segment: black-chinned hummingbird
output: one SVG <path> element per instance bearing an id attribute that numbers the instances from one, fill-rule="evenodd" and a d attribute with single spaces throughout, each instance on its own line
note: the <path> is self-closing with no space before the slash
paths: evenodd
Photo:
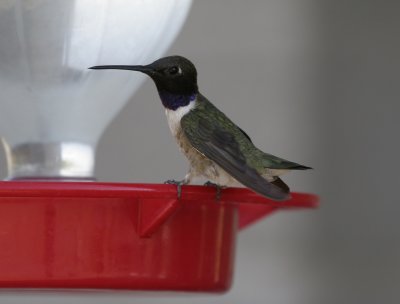
<path id="1" fill-rule="evenodd" d="M 170 56 L 159 59 L 148 65 L 116 65 L 94 66 L 89 69 L 113 69 L 137 71 L 147 74 L 154 81 L 163 105 L 164 105 L 170 130 L 176 139 L 182 151 L 189 160 L 190 168 L 184 179 L 178 185 L 189 184 L 194 177 L 203 176 L 220 187 L 237 186 L 241 184 L 266 197 L 276 200 L 286 200 L 289 196 L 289 187 L 278 177 L 290 170 L 304 170 L 310 168 L 263 152 L 254 145 L 248 135 L 199 92 L 197 82 L 197 72 L 193 63 L 181 56 Z"/>

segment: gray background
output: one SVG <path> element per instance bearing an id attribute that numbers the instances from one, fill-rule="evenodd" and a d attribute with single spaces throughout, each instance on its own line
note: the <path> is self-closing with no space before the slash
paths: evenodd
<path id="1" fill-rule="evenodd" d="M 232 290 L 224 295 L 188 295 L 137 293 L 81 293 L 57 295 L 50 293 L 2 293 L 0 303 L 173 303 L 279 303 L 292 304 L 383 303 L 400 303 L 400 226 L 397 219 L 400 209 L 397 191 L 400 185 L 398 173 L 400 152 L 399 137 L 400 125 L 397 117 L 400 112 L 399 100 L 400 6 L 398 1 L 328 1 L 294 0 L 246 1 L 195 1 L 185 27 L 168 54 L 186 55 L 198 66 L 200 90 L 250 135 L 258 146 L 268 152 L 314 167 L 314 171 L 290 173 L 285 179 L 294 190 L 318 193 L 321 197 L 321 207 L 314 211 L 280 212 L 242 232 L 238 241 L 235 279 Z M 179 153 L 170 133 L 154 86 L 149 80 L 107 129 L 99 144 L 96 173 L 102 181 L 160 182 L 169 178 L 182 178 L 187 168 L 186 159 Z M 4 168 L 4 158 L 1 158 L 0 168 Z"/>

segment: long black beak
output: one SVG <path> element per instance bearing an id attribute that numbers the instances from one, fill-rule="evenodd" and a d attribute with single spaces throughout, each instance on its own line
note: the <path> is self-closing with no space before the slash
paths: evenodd
<path id="1" fill-rule="evenodd" d="M 149 75 L 155 72 L 154 71 L 151 67 L 148 66 L 136 65 L 131 66 L 127 65 L 102 65 L 100 66 L 93 66 L 88 69 L 91 69 L 96 70 L 105 69 L 124 70 L 138 71 Z"/>

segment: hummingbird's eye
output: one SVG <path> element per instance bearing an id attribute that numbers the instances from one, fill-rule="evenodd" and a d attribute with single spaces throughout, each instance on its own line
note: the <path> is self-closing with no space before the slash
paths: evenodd
<path id="1" fill-rule="evenodd" d="M 173 75 L 175 75 L 179 73 L 179 74 L 181 73 L 181 69 L 179 67 L 175 66 L 174 66 L 170 68 L 168 68 L 168 74 Z"/>

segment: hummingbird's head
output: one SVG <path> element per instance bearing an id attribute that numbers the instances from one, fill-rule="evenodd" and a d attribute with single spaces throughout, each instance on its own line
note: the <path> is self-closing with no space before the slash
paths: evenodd
<path id="1" fill-rule="evenodd" d="M 157 88 L 160 93 L 164 92 L 168 94 L 179 95 L 192 95 L 198 93 L 197 80 L 197 72 L 194 64 L 187 59 L 181 56 L 169 56 L 157 60 L 150 64 L 146 65 L 136 65 L 132 66 L 118 65 L 94 66 L 89 69 L 116 69 L 138 71 L 148 75 L 154 81 Z"/>
<path id="2" fill-rule="evenodd" d="M 170 56 L 159 59 L 145 67 L 150 68 L 149 72 L 143 72 L 150 76 L 154 81 L 159 92 L 165 91 L 171 94 L 184 95 L 190 95 L 198 92 L 197 81 L 197 72 L 193 63 L 184 57 L 178 56 Z"/>

